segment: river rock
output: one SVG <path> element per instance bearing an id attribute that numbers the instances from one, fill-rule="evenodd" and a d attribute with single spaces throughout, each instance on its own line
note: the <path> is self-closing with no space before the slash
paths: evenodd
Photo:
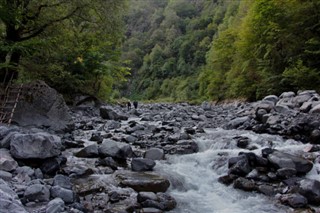
<path id="1" fill-rule="evenodd" d="M 142 207 L 151 207 L 159 209 L 166 211 L 169 211 L 175 208 L 177 203 L 176 202 L 174 198 L 164 193 L 159 193 L 157 194 L 157 198 L 156 200 L 150 199 L 144 200 L 146 201 L 141 202 Z"/>
<path id="2" fill-rule="evenodd" d="M 286 195 L 282 195 L 280 198 L 281 203 L 286 204 L 294 208 L 301 208 L 306 207 L 306 206 L 308 203 L 307 199 L 303 196 L 299 194 L 284 194 Z"/>
<path id="3" fill-rule="evenodd" d="M 299 193 L 305 197 L 307 198 L 309 204 L 320 205 L 320 182 L 316 180 L 315 180 L 304 179 L 299 182 Z"/>
<path id="4" fill-rule="evenodd" d="M 46 186 L 42 184 L 36 184 L 38 183 L 34 184 L 33 184 L 27 187 L 24 193 L 24 199 L 26 199 L 28 201 L 49 201 L 50 196 L 50 192 L 47 186 Z"/>
<path id="5" fill-rule="evenodd" d="M 0 212 L 3 213 L 28 213 L 23 206 L 17 195 L 8 185 L 4 180 L 0 179 Z"/>
<path id="6" fill-rule="evenodd" d="M 33 126 L 49 128 L 56 131 L 67 130 L 72 129 L 74 124 L 68 108 L 61 94 L 57 93 L 57 91 L 50 87 L 43 81 L 36 81 L 28 84 L 24 84 L 22 91 L 21 98 L 13 116 L 13 122 L 17 123 L 20 126 Z"/>
<path id="7" fill-rule="evenodd" d="M 249 180 L 245 178 L 241 177 L 237 178 L 234 182 L 234 188 L 239 189 L 246 191 L 252 191 L 256 190 L 256 186 L 254 181 L 253 180 Z"/>
<path id="8" fill-rule="evenodd" d="M 139 171 L 137 172 L 146 171 L 151 171 L 156 164 L 154 161 L 154 160 L 146 158 L 133 158 L 131 162 L 131 167 L 132 171 Z"/>
<path id="9" fill-rule="evenodd" d="M 295 169 L 297 173 L 305 174 L 312 170 L 313 165 L 312 162 L 309 161 L 297 156 L 292 155 L 287 153 L 281 152 L 277 150 L 275 150 L 270 154 L 267 157 L 270 163 L 271 163 L 278 168 L 288 168 Z"/>
<path id="10" fill-rule="evenodd" d="M 65 208 L 65 204 L 63 200 L 60 198 L 58 197 L 54 199 L 49 202 L 46 207 L 46 213 L 63 213 Z"/>
<path id="11" fill-rule="evenodd" d="M 12 136 L 10 147 L 10 152 L 13 157 L 19 159 L 43 159 L 58 156 L 61 152 L 61 148 L 62 146 L 60 137 L 48 133 L 40 132 L 41 133 L 27 134 L 16 134 Z"/>
<path id="12" fill-rule="evenodd" d="M 73 203 L 74 201 L 74 194 L 72 190 L 64 188 L 60 186 L 56 185 L 56 186 L 51 187 L 50 192 L 51 196 L 55 198 L 58 197 L 62 199 L 65 203 Z"/>
<path id="13" fill-rule="evenodd" d="M 45 159 L 40 168 L 43 173 L 48 175 L 52 175 L 56 174 L 57 171 L 61 170 L 62 167 L 66 164 L 67 160 L 67 158 L 63 156 L 59 156 L 54 158 Z"/>
<path id="14" fill-rule="evenodd" d="M 114 120 L 128 120 L 128 117 L 124 115 L 122 115 L 114 111 L 115 110 L 110 107 L 106 106 L 101 106 L 100 109 L 100 115 L 103 119 Z"/>
<path id="15" fill-rule="evenodd" d="M 9 172 L 14 170 L 18 167 L 18 163 L 12 158 L 10 153 L 9 150 L 5 149 L 0 149 L 0 170 L 7 171 Z"/>
<path id="16" fill-rule="evenodd" d="M 66 189 L 72 189 L 72 184 L 70 178 L 66 176 L 59 174 L 55 176 L 53 180 L 53 186 L 59 186 Z"/>
<path id="17" fill-rule="evenodd" d="M 274 103 L 274 105 L 279 101 L 279 97 L 275 95 L 269 95 L 265 97 L 264 96 L 263 101 L 269 101 Z"/>
<path id="18" fill-rule="evenodd" d="M 135 172 L 123 171 L 115 174 L 117 179 L 118 179 L 120 186 L 124 186 L 133 188 L 134 190 L 138 192 L 142 191 L 151 192 L 165 192 L 168 188 L 170 186 L 170 182 L 165 178 L 161 176 L 154 173 L 140 172 Z"/>
<path id="19" fill-rule="evenodd" d="M 120 159 L 125 159 L 132 156 L 133 153 L 130 145 L 124 143 L 113 141 L 115 140 L 108 139 L 104 139 L 102 143 L 100 145 L 98 151 L 99 149 L 99 155 L 102 157 L 112 157 Z"/>
<path id="20" fill-rule="evenodd" d="M 165 155 L 164 156 L 164 152 L 163 149 L 157 148 L 151 148 L 147 150 L 144 154 L 144 158 L 146 158 L 154 160 L 163 160 Z"/>
<path id="21" fill-rule="evenodd" d="M 87 158 L 94 158 L 99 156 L 98 146 L 97 144 L 94 144 L 87 146 L 80 150 L 74 154 L 76 157 Z"/>

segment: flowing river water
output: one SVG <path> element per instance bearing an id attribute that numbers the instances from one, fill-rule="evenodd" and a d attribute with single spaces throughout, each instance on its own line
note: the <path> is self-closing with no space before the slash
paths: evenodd
<path id="1" fill-rule="evenodd" d="M 167 176 L 171 182 L 171 186 L 169 192 L 178 202 L 177 208 L 170 212 L 175 213 L 270 213 L 293 212 L 290 208 L 279 204 L 274 197 L 269 197 L 253 192 L 245 192 L 231 187 L 233 186 L 226 186 L 218 182 L 218 177 L 227 174 L 228 168 L 228 158 L 237 156 L 240 151 L 249 152 L 249 150 L 241 149 L 237 147 L 234 137 L 239 136 L 244 136 L 250 138 L 250 146 L 255 148 L 252 152 L 261 155 L 261 149 L 270 147 L 287 152 L 287 153 L 298 154 L 309 145 L 292 140 L 285 140 L 278 136 L 265 134 L 261 135 L 246 131 L 215 129 L 207 129 L 205 133 L 195 138 L 195 140 L 198 144 L 200 152 L 187 155 L 179 155 L 167 156 L 166 161 L 158 162 L 155 170 Z M 316 177 L 314 169 L 307 175 Z"/>

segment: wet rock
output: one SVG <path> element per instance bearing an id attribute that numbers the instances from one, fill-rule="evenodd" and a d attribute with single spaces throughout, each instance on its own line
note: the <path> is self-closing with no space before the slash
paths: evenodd
<path id="1" fill-rule="evenodd" d="M 10 153 L 9 150 L 5 149 L 0 149 L 0 170 L 7 171 L 9 172 L 14 170 L 18 167 L 18 163 L 12 158 Z"/>
<path id="2" fill-rule="evenodd" d="M 250 139 L 248 137 L 244 137 L 240 136 L 240 137 L 233 138 L 237 141 L 237 147 L 245 149 L 249 145 Z"/>
<path id="3" fill-rule="evenodd" d="M 245 176 L 252 171 L 252 167 L 251 167 L 248 159 L 247 156 L 243 155 L 240 155 L 240 156 L 232 158 L 229 159 L 229 164 L 230 168 L 229 170 L 229 174 L 232 174 L 241 176 Z M 234 161 L 234 165 L 233 163 Z"/>
<path id="4" fill-rule="evenodd" d="M 296 175 L 297 173 L 296 169 L 292 168 L 280 168 L 282 169 L 278 169 L 276 173 L 277 177 L 284 179 L 287 179 L 292 177 Z"/>
<path id="5" fill-rule="evenodd" d="M 44 159 L 57 156 L 61 153 L 61 148 L 62 146 L 60 137 L 46 133 L 40 132 L 41 133 L 29 134 L 16 134 L 12 136 L 10 147 L 10 152 L 13 157 L 19 159 Z"/>
<path id="6" fill-rule="evenodd" d="M 262 184 L 264 185 L 259 185 L 257 188 L 258 191 L 263 194 L 267 196 L 273 196 L 277 193 L 276 192 L 273 186 Z"/>
<path id="7" fill-rule="evenodd" d="M 229 175 L 225 175 L 218 178 L 218 181 L 223 184 L 228 185 L 232 184 L 235 179 L 239 177 L 238 176 L 231 174 L 227 174 Z"/>
<path id="8" fill-rule="evenodd" d="M 280 201 L 284 204 L 286 204 L 294 208 L 302 208 L 306 207 L 308 203 L 307 199 L 303 196 L 299 194 L 285 194 L 280 197 Z"/>
<path id="9" fill-rule="evenodd" d="M 65 205 L 64 201 L 60 198 L 59 199 L 58 197 L 54 199 L 49 202 L 46 207 L 46 213 L 60 213 L 64 212 L 65 206 Z"/>
<path id="10" fill-rule="evenodd" d="M 155 208 L 143 208 L 140 210 L 144 213 L 163 213 L 163 211 L 159 209 Z"/>
<path id="11" fill-rule="evenodd" d="M 247 178 L 240 177 L 238 178 L 234 181 L 234 183 L 233 187 L 237 189 L 240 189 L 246 191 L 252 191 L 256 190 L 256 186 L 254 181 L 246 179 Z"/>
<path id="12" fill-rule="evenodd" d="M 144 154 L 144 158 L 155 160 L 163 160 L 165 155 L 164 156 L 164 151 L 162 149 L 156 148 L 151 148 L 147 150 Z"/>
<path id="13" fill-rule="evenodd" d="M 299 193 L 305 197 L 306 198 L 307 198 L 309 204 L 319 205 L 320 203 L 320 182 L 316 180 L 315 180 L 304 179 L 299 182 Z"/>
<path id="14" fill-rule="evenodd" d="M 99 155 L 102 157 L 111 157 L 121 159 L 125 159 L 132 156 L 133 153 L 130 145 L 124 143 L 113 141 L 115 140 L 108 139 L 104 139 L 102 143 L 99 147 Z"/>
<path id="15" fill-rule="evenodd" d="M 138 192 L 142 191 L 151 192 L 165 192 L 168 188 L 170 185 L 169 181 L 163 177 L 154 173 L 139 172 L 139 173 L 135 172 L 124 171 L 117 173 L 116 176 L 119 181 L 120 186 L 124 186 L 132 188 L 136 191 Z"/>
<path id="16" fill-rule="evenodd" d="M 87 158 L 94 158 L 99 156 L 98 147 L 98 145 L 97 144 L 93 144 L 88 146 L 87 146 L 80 150 L 74 154 L 76 157 Z"/>
<path id="17" fill-rule="evenodd" d="M 156 194 L 152 192 L 139 192 L 137 198 L 138 202 L 140 203 L 147 200 L 157 200 L 158 198 Z"/>
<path id="18" fill-rule="evenodd" d="M 157 164 L 154 161 L 154 160 L 146 158 L 133 158 L 131 162 L 131 167 L 132 171 L 139 171 L 137 172 L 146 171 L 151 171 L 154 167 Z"/>
<path id="19" fill-rule="evenodd" d="M 270 154 L 267 157 L 270 162 L 278 168 L 288 168 L 295 169 L 297 172 L 298 173 L 306 174 L 307 173 L 311 170 L 313 166 L 312 162 L 309 161 L 299 157 L 286 153 L 275 150 Z"/>
<path id="20" fill-rule="evenodd" d="M 157 196 L 157 200 L 154 200 L 148 199 L 142 202 L 141 203 L 142 207 L 151 207 L 159 209 L 166 211 L 169 211 L 175 208 L 176 206 L 176 202 L 173 197 L 170 196 L 166 194 L 162 193 L 158 193 Z"/>
<path id="21" fill-rule="evenodd" d="M 175 146 L 176 150 L 175 154 L 190 154 L 195 153 L 199 151 L 199 147 L 198 147 L 197 143 L 192 140 L 181 140 L 177 142 Z"/>

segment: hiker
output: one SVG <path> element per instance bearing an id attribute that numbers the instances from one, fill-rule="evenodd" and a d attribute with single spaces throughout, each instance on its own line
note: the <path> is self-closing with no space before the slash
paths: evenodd
<path id="1" fill-rule="evenodd" d="M 127 103 L 128 111 L 131 109 L 131 104 L 129 100 Z"/>
<path id="2" fill-rule="evenodd" d="M 135 101 L 133 103 L 135 109 L 137 109 L 138 105 L 138 103 L 139 102 Z"/>

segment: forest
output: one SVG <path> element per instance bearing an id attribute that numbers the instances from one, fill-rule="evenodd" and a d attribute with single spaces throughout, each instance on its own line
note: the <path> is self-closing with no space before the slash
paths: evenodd
<path id="1" fill-rule="evenodd" d="M 125 97 L 134 100 L 179 102 L 183 101 L 198 102 L 205 100 L 239 99 L 256 100 L 268 94 L 278 95 L 285 91 L 294 91 L 310 89 L 320 91 L 320 0 L 106 0 L 52 0 L 0 0 L 0 67 L 2 74 L 6 69 L 19 73 L 17 81 L 29 81 L 35 79 L 42 79 L 67 97 L 80 93 L 94 95 L 105 100 L 113 100 Z"/>

